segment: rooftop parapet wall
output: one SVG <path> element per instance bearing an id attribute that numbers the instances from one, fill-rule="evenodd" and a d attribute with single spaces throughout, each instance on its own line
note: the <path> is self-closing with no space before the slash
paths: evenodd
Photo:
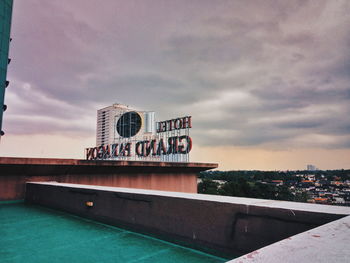
<path id="1" fill-rule="evenodd" d="M 345 217 L 321 226 L 280 241 L 230 261 L 228 263 L 272 263 L 276 262 L 295 263 L 308 262 L 327 263 L 331 262 L 344 263 L 348 263 L 350 256 L 350 216 Z"/>
<path id="2" fill-rule="evenodd" d="M 244 254 L 291 236 L 343 217 L 350 214 L 350 208 L 269 200 L 229 197 L 134 189 L 85 185 L 52 183 L 27 183 L 26 201 L 61 210 L 105 223 L 127 228 L 136 231 L 156 236 L 156 237 L 175 242 L 208 252 L 231 257 Z M 86 202 L 92 202 L 92 207 L 86 206 Z"/>
<path id="3" fill-rule="evenodd" d="M 100 160 L 96 161 L 73 159 L 42 158 L 26 158 L 4 157 L 0 157 L 0 169 L 7 168 L 5 167 L 12 168 L 16 167 L 21 168 L 22 172 L 30 175 L 31 171 L 24 171 L 23 168 L 33 168 L 38 167 L 42 168 L 46 166 L 47 170 L 39 170 L 35 171 L 35 175 L 42 175 L 48 172 L 53 173 L 60 174 L 63 172 L 90 173 L 99 172 L 103 168 L 104 168 L 103 172 L 107 172 L 111 173 L 115 172 L 115 167 L 119 170 L 125 170 L 137 172 L 141 169 L 144 171 L 160 172 L 169 171 L 173 171 L 177 169 L 180 169 L 184 171 L 197 172 L 213 169 L 218 167 L 218 164 L 214 163 L 199 163 L 191 162 L 187 163 L 175 162 L 165 162 L 143 161 L 110 161 L 112 160 L 104 161 Z"/>
<path id="4" fill-rule="evenodd" d="M 25 183 L 32 181 L 55 181 L 65 183 L 75 183 L 93 185 L 112 186 L 149 189 L 196 193 L 197 191 L 197 173 L 209 169 L 216 168 L 218 164 L 202 163 L 182 163 L 160 162 L 120 161 L 92 161 L 72 159 L 25 158 L 20 158 L 0 157 L 0 200 L 9 200 L 24 199 Z"/>

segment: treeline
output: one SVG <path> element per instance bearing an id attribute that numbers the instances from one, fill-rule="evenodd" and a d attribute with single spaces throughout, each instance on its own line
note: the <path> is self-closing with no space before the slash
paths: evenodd
<path id="1" fill-rule="evenodd" d="M 256 198 L 278 200 L 306 202 L 308 198 L 306 192 L 293 194 L 290 190 L 286 185 L 272 185 L 260 182 L 251 182 L 244 178 L 239 178 L 236 180 L 232 180 L 222 183 L 220 183 L 208 178 L 203 178 L 201 182 L 198 185 L 198 193 L 219 195 L 230 196 L 243 197 Z"/>
<path id="2" fill-rule="evenodd" d="M 344 181 L 346 180 L 350 180 L 350 169 L 345 170 L 343 169 L 341 170 L 325 170 L 309 171 L 305 170 L 287 171 L 261 171 L 257 170 L 249 171 L 244 170 L 240 171 L 211 171 L 201 172 L 199 178 L 205 178 L 219 180 L 231 181 L 235 181 L 240 178 L 244 178 L 248 180 L 254 181 L 283 180 L 284 182 L 293 181 L 299 181 L 303 180 L 295 175 L 315 175 L 316 178 L 319 179 L 323 176 L 325 179 L 330 180 L 337 178 Z"/>
<path id="3" fill-rule="evenodd" d="M 316 179 L 333 180 L 350 180 L 350 170 L 331 170 L 323 171 L 317 170 L 319 171 L 209 171 L 200 173 L 199 177 L 203 181 L 198 184 L 198 193 L 232 196 L 280 200 L 306 202 L 308 197 L 306 192 L 291 191 L 289 186 L 299 183 L 304 179 L 295 175 L 306 175 L 311 174 L 315 175 Z M 274 180 L 283 180 L 283 185 L 278 185 L 278 183 L 273 183 Z"/>

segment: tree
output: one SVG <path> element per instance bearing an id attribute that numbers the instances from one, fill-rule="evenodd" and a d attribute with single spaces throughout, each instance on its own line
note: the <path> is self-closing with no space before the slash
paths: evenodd
<path id="1" fill-rule="evenodd" d="M 294 201 L 301 202 L 307 202 L 308 198 L 309 198 L 307 192 L 303 191 L 304 192 L 297 192 L 294 198 Z"/>
<path id="2" fill-rule="evenodd" d="M 217 195 L 218 193 L 219 183 L 212 181 L 214 180 L 204 178 L 203 177 L 202 182 L 201 181 L 198 185 L 198 193 L 208 194 L 212 194 Z"/>

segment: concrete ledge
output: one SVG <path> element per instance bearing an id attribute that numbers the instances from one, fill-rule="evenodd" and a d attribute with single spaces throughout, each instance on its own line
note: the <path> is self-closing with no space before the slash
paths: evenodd
<path id="1" fill-rule="evenodd" d="M 283 240 L 263 248 L 257 250 L 228 262 L 233 263 L 249 263 L 282 262 L 295 263 L 308 262 L 327 263 L 332 262 L 345 263 L 349 262 L 350 256 L 350 215 L 341 219 L 329 223 Z"/>
<path id="2" fill-rule="evenodd" d="M 72 159 L 23 158 L 0 157 L 0 200 L 15 200 L 24 198 L 25 183 L 31 181 L 56 181 L 64 183 L 70 183 L 96 185 L 151 189 L 197 193 L 197 173 L 209 169 L 216 168 L 218 164 L 202 163 L 182 163 L 160 162 L 120 161 L 92 161 Z"/>
<path id="3" fill-rule="evenodd" d="M 193 194 L 135 189 L 69 184 L 51 182 L 49 183 L 27 183 L 26 201 L 66 211 L 84 217 L 151 235 L 167 240 L 185 245 L 211 253 L 216 253 L 230 257 L 244 254 L 294 235 L 335 220 L 350 214 L 350 208 L 289 202 L 255 199 Z M 92 207 L 86 206 L 86 202 L 94 202 Z"/>
<path id="4" fill-rule="evenodd" d="M 138 161 L 94 161 L 74 159 L 35 158 L 24 158 L 0 157 L 0 168 L 1 172 L 0 175 L 4 175 L 11 174 L 19 170 L 23 173 L 29 175 L 35 170 L 35 175 L 47 175 L 48 171 L 51 174 L 61 174 L 64 172 L 73 172 L 77 173 L 81 172 L 86 173 L 94 173 L 97 168 L 99 172 L 103 171 L 104 173 L 108 172 L 112 173 L 116 171 L 116 167 L 120 171 L 128 170 L 130 172 L 134 171 L 138 172 L 142 169 L 144 171 L 150 171 L 154 172 L 161 171 L 161 172 L 179 169 L 194 172 L 198 172 L 210 169 L 217 168 L 219 164 L 211 163 L 192 163 L 164 162 L 156 162 L 150 161 L 146 162 Z"/>

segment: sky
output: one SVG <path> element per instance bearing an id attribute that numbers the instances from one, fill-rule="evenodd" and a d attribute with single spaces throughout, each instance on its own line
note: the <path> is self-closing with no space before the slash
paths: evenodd
<path id="1" fill-rule="evenodd" d="M 84 158 L 84 148 L 95 145 L 96 110 L 117 102 L 144 110 L 155 110 L 158 121 L 191 114 L 193 121 L 191 135 L 194 145 L 190 161 L 218 163 L 221 170 L 286 170 L 305 169 L 307 164 L 312 164 L 321 169 L 350 169 L 350 1 L 298 0 L 281 1 L 263 0 L 182 0 L 123 1 L 119 0 L 62 0 L 58 1 L 27 0 L 15 1 L 12 24 L 10 55 L 12 59 L 8 73 L 10 85 L 4 98 L 8 108 L 4 115 L 3 128 L 6 134 L 1 140 L 0 156 L 75 158 Z"/>

